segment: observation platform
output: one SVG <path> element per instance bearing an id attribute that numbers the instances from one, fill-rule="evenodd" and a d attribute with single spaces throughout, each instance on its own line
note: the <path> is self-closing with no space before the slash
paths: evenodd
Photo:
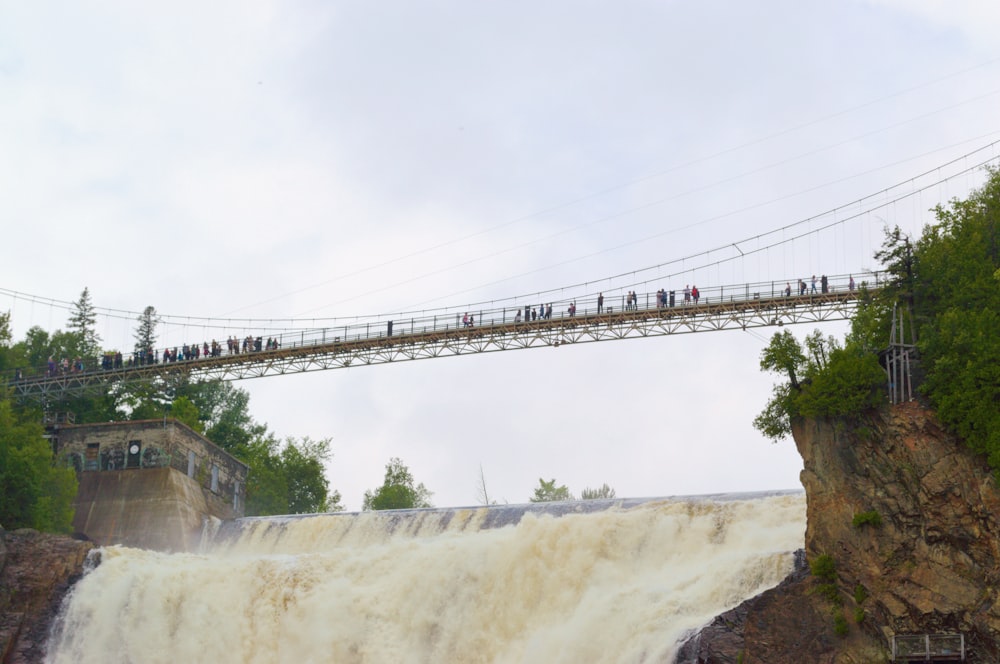
<path id="1" fill-rule="evenodd" d="M 965 643 L 964 634 L 944 634 L 893 635 L 891 643 L 892 653 L 892 661 L 909 663 L 914 662 L 957 662 L 966 661 Z"/>

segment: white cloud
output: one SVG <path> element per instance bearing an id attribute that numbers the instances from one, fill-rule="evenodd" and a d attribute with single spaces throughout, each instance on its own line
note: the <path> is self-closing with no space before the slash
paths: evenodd
<path id="1" fill-rule="evenodd" d="M 650 279 L 650 290 L 835 273 L 869 267 L 883 222 L 873 218 L 732 263 L 714 262 L 763 245 L 762 240 L 727 246 L 881 190 L 965 153 L 998 131 L 991 27 L 997 11 L 985 3 L 739 3 L 515 4 L 182 3 L 161 11 L 123 2 L 70 7 L 41 2 L 6 7 L 0 27 L 0 220 L 5 235 L 4 288 L 72 301 L 88 285 L 97 306 L 216 318 L 356 315 L 478 302 L 589 282 L 570 294 L 625 290 Z M 523 502 L 541 475 L 567 483 L 575 491 L 607 481 L 622 495 L 786 488 L 797 483 L 798 458 L 790 445 L 770 446 L 751 429 L 750 421 L 769 393 L 770 379 L 756 372 L 759 339 L 739 332 L 425 362 L 248 381 L 254 413 L 280 436 L 334 437 L 331 479 L 356 509 L 363 489 L 377 486 L 389 456 L 401 456 L 442 504 L 471 503 L 480 463 L 497 495 Z M 931 206 L 976 184 L 971 176 L 879 211 L 884 222 L 918 228 Z M 33 325 L 63 327 L 64 311 L 14 300 L 15 335 Z M 131 321 L 104 317 L 107 344 L 128 348 Z M 199 326 L 170 328 L 180 344 L 198 335 L 227 336 Z M 720 247 L 720 252 L 648 272 L 637 271 Z M 532 304 L 559 296 L 533 295 Z"/>

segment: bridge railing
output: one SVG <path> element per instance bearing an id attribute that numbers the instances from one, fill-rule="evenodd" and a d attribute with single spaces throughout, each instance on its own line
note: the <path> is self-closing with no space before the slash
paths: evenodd
<path id="1" fill-rule="evenodd" d="M 508 306 L 470 309 L 452 307 L 429 311 L 377 316 L 340 325 L 307 328 L 268 335 L 266 344 L 263 335 L 240 334 L 233 351 L 228 343 L 205 340 L 189 346 L 185 355 L 183 343 L 141 354 L 110 351 L 104 357 L 85 360 L 62 358 L 42 367 L 25 367 L 6 372 L 3 377 L 8 384 L 37 379 L 112 370 L 124 370 L 145 366 L 256 354 L 273 349 L 325 346 L 342 342 L 360 342 L 381 338 L 452 331 L 462 328 L 472 329 L 512 325 L 517 322 L 544 321 L 681 308 L 697 312 L 698 308 L 712 305 L 789 299 L 798 302 L 831 293 L 841 293 L 866 286 L 880 287 L 881 279 L 879 272 L 869 272 L 855 280 L 852 274 L 786 281 L 757 282 L 700 288 L 696 299 L 693 292 L 696 287 L 637 293 L 634 302 L 629 303 L 625 294 L 617 293 L 603 297 L 603 305 L 599 307 L 597 294 L 589 293 L 580 298 L 566 298 L 549 302 L 516 302 Z M 167 354 L 178 359 L 164 359 Z M 210 353 L 203 352 L 208 345 Z"/>
<path id="2" fill-rule="evenodd" d="M 894 635 L 891 642 L 892 654 L 892 660 L 898 662 L 928 662 L 965 661 L 965 645 L 964 634 L 924 634 Z"/>

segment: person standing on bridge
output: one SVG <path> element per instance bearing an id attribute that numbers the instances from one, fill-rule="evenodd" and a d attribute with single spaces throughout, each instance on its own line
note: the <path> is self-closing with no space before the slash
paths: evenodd
<path id="1" fill-rule="evenodd" d="M 601 314 L 603 310 L 603 306 L 604 300 L 603 293 L 599 293 L 599 295 L 597 301 L 597 314 Z"/>
<path id="2" fill-rule="evenodd" d="M 852 275 L 851 274 L 849 281 L 849 291 L 853 292 L 855 289 L 855 282 Z"/>
<path id="3" fill-rule="evenodd" d="M 522 310 L 520 309 L 519 308 L 515 316 L 514 321 L 516 323 L 520 323 L 522 320 Z"/>
<path id="4" fill-rule="evenodd" d="M 786 282 L 786 288 L 784 292 L 786 297 L 789 297 L 791 293 L 791 289 L 790 284 L 789 282 Z"/>
<path id="5" fill-rule="evenodd" d="M 811 289 L 810 294 L 814 294 L 817 293 L 816 280 L 816 279 L 815 275 L 812 275 L 811 284 Z"/>
<path id="6" fill-rule="evenodd" d="M 691 299 L 691 294 L 690 285 L 686 285 L 684 291 L 684 301 L 685 305 L 689 304 Z"/>
<path id="7" fill-rule="evenodd" d="M 695 305 L 697 305 L 700 297 L 700 292 L 695 285 L 692 288 L 691 294 Z"/>

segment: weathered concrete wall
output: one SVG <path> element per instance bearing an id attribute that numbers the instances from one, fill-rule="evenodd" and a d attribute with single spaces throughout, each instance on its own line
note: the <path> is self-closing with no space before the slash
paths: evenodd
<path id="1" fill-rule="evenodd" d="M 77 468 L 83 483 L 84 477 L 92 473 L 115 472 L 124 469 L 137 470 L 170 467 L 192 478 L 207 491 L 218 497 L 211 502 L 227 503 L 236 516 L 243 516 L 247 466 L 185 425 L 172 419 L 74 425 L 61 425 L 50 428 L 56 456 L 69 460 Z M 133 445 L 138 450 L 138 454 L 129 454 Z"/>
<path id="2" fill-rule="evenodd" d="M 231 507 L 210 492 L 203 489 L 196 480 L 170 467 L 94 472 L 84 472 L 79 475 L 79 488 L 75 503 L 74 528 L 101 545 L 121 545 L 165 551 L 190 551 L 197 547 L 205 519 L 212 517 L 225 519 L 234 517 Z"/>

